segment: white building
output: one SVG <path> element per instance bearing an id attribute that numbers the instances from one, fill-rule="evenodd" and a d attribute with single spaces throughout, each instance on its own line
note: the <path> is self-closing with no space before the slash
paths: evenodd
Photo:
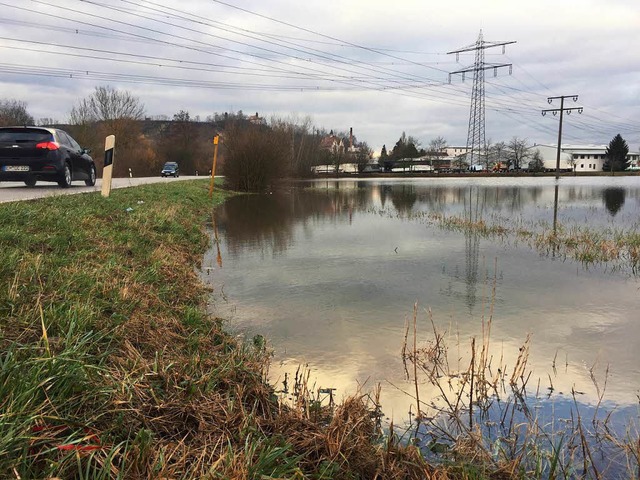
<path id="1" fill-rule="evenodd" d="M 445 151 L 447 156 L 450 157 L 457 157 L 460 155 L 466 154 L 470 149 L 465 146 L 448 146 L 443 150 Z"/>
<path id="2" fill-rule="evenodd" d="M 594 172 L 603 171 L 603 166 L 606 160 L 606 153 L 607 145 L 563 145 L 561 149 L 560 160 L 560 170 L 573 170 L 577 172 Z M 557 145 L 535 145 L 529 149 L 533 153 L 536 149 L 539 150 L 543 160 L 545 169 L 555 170 L 556 166 L 557 150 Z M 640 155 L 637 153 L 628 153 L 627 158 L 631 163 L 631 169 L 638 169 L 639 159 Z"/>
<path id="3" fill-rule="evenodd" d="M 545 170 L 555 170 L 557 161 L 557 147 L 554 145 L 535 145 L 529 148 L 529 154 L 530 152 L 529 161 L 530 161 L 536 149 L 539 152 L 543 162 Z M 571 153 L 564 152 L 564 150 L 561 150 L 560 157 L 560 170 L 573 170 L 572 157 Z M 527 168 L 529 165 L 522 165 L 523 168 Z"/>

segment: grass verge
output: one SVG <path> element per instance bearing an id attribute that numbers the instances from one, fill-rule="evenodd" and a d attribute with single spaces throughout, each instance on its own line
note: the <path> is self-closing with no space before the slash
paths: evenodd
<path id="1" fill-rule="evenodd" d="M 391 434 L 382 443 L 365 396 L 357 395 L 319 416 L 306 388 L 300 388 L 294 406 L 281 405 L 265 379 L 270 355 L 261 341 L 243 345 L 224 331 L 221 319 L 207 317 L 205 306 L 208 293 L 195 272 L 210 241 L 203 228 L 215 205 L 223 201 L 226 194 L 218 189 L 210 200 L 207 181 L 199 180 L 115 190 L 107 200 L 93 193 L 0 205 L 0 282 L 0 478 L 172 478 L 306 478 L 313 479 L 426 478 L 434 473 L 416 448 L 400 445 Z"/>

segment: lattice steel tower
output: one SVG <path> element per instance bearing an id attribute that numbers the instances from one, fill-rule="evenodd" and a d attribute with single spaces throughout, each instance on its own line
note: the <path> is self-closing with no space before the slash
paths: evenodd
<path id="1" fill-rule="evenodd" d="M 481 30 L 475 44 L 446 53 L 451 54 L 455 53 L 457 62 L 459 58 L 459 53 L 475 51 L 475 61 L 473 66 L 449 73 L 449 82 L 451 82 L 451 74 L 461 74 L 464 82 L 466 72 L 473 72 L 473 84 L 469 119 L 467 143 L 467 164 L 472 165 L 478 163 L 482 155 L 486 155 L 485 114 L 485 70 L 494 69 L 494 76 L 497 76 L 497 68 L 508 66 L 511 75 L 512 64 L 487 64 L 484 60 L 484 49 L 502 46 L 504 54 L 505 45 L 516 43 L 515 41 L 501 42 L 491 42 L 485 41 Z"/>

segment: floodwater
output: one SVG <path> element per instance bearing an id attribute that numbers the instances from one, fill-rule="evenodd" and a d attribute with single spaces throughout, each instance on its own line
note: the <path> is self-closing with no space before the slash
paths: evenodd
<path id="1" fill-rule="evenodd" d="M 430 319 L 445 336 L 452 358 L 466 358 L 472 336 L 482 343 L 482 326 L 491 317 L 490 356 L 507 371 L 513 368 L 528 334 L 532 335 L 527 368 L 533 373 L 527 388 L 546 392 L 566 402 L 572 390 L 585 405 L 595 405 L 604 390 L 604 405 L 623 409 L 638 405 L 640 381 L 640 279 L 626 265 L 585 265 L 512 236 L 492 237 L 443 227 L 433 214 L 455 215 L 493 225 L 520 226 L 537 231 L 553 228 L 587 228 L 600 232 L 640 230 L 640 177 L 561 177 L 504 178 L 320 180 L 296 183 L 268 194 L 232 197 L 216 211 L 212 235 L 217 239 L 206 256 L 202 276 L 213 286 L 212 310 L 228 319 L 231 329 L 248 337 L 263 335 L 275 352 L 270 376 L 280 389 L 285 373 L 292 376 L 299 365 L 309 366 L 311 387 L 334 388 L 337 399 L 356 392 L 360 385 L 366 393 L 381 384 L 383 413 L 397 423 L 406 419 L 415 402 L 410 395 L 416 388 L 406 377 L 401 354 L 405 336 L 405 323 L 411 324 L 409 342 L 412 347 L 414 305 L 417 304 L 418 347 L 428 345 L 434 334 Z M 421 379 L 421 398 L 438 393 Z"/>

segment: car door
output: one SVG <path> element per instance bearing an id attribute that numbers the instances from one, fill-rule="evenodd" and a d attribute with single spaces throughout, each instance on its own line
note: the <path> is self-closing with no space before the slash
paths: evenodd
<path id="1" fill-rule="evenodd" d="M 70 138 L 65 132 L 61 130 L 57 130 L 57 135 L 59 140 L 60 148 L 65 150 L 65 157 L 69 160 L 71 167 L 72 175 L 72 179 L 83 178 L 81 171 L 79 171 L 80 166 L 79 155 L 80 152 L 76 151 L 73 146 Z"/>
<path id="2" fill-rule="evenodd" d="M 84 179 L 89 177 L 90 168 L 91 164 L 90 157 L 86 154 L 84 154 L 81 146 L 68 134 L 66 134 L 68 137 L 71 145 L 73 149 L 77 156 L 76 163 L 76 167 L 79 174 L 79 178 Z"/>

